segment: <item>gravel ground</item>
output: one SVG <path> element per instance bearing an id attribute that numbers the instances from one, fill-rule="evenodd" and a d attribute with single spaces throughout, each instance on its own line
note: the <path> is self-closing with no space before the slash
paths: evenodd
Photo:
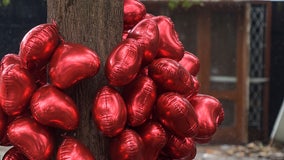
<path id="1" fill-rule="evenodd" d="M 263 145 L 262 143 L 258 142 L 253 142 L 245 145 L 228 145 L 224 144 L 220 145 L 198 145 L 197 148 L 197 154 L 195 158 L 195 160 L 284 160 L 284 146 L 282 145 Z"/>

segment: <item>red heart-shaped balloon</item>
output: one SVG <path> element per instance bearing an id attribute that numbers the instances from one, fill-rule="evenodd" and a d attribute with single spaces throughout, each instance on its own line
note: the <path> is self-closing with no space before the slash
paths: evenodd
<path id="1" fill-rule="evenodd" d="M 224 118 L 224 111 L 221 104 L 218 99 L 212 96 L 203 94 L 199 94 L 191 98 L 190 102 L 192 105 L 196 113 L 199 126 L 197 134 L 194 138 L 195 141 L 199 143 L 205 143 L 209 142 L 216 131 L 216 127 L 217 127 L 223 122 Z"/>
<path id="2" fill-rule="evenodd" d="M 78 140 L 74 138 L 70 137 L 65 137 L 63 141 L 60 145 L 57 152 L 56 159 L 57 160 L 95 160 L 95 159 L 90 150 L 82 143 Z"/>
<path id="3" fill-rule="evenodd" d="M 9 149 L 5 154 L 2 160 L 28 160 L 28 159 L 18 148 L 14 147 L 13 147 Z"/>
<path id="4" fill-rule="evenodd" d="M 105 74 L 108 80 L 110 85 L 115 86 L 121 86 L 125 85 L 129 83 L 135 78 L 139 71 L 141 66 L 142 60 L 143 55 L 140 53 L 140 49 L 139 45 L 136 40 L 131 38 L 128 38 L 124 41 L 123 41 L 115 47 L 108 57 L 105 64 Z"/>
<path id="5" fill-rule="evenodd" d="M 32 74 L 34 79 L 37 86 L 40 87 L 44 85 L 48 82 L 48 75 L 47 77 L 48 72 L 47 65 L 43 66 L 42 68 L 35 70 L 30 74 Z"/>
<path id="6" fill-rule="evenodd" d="M 122 41 L 126 40 L 130 31 L 131 30 L 125 30 L 124 32 L 123 30 L 122 37 Z"/>
<path id="7" fill-rule="evenodd" d="M 100 60 L 96 52 L 90 49 L 85 46 L 78 44 L 64 42 L 57 47 L 54 53 L 50 62 L 49 70 L 49 74 L 52 85 L 53 84 L 59 88 L 64 89 L 71 87 L 73 85 L 79 81 L 83 79 L 91 77 L 95 75 L 96 75 L 99 70 L 100 64 Z"/>
<path id="8" fill-rule="evenodd" d="M 147 14 L 144 16 L 144 20 L 145 19 L 154 17 L 154 15 L 149 13 L 145 13 Z"/>
<path id="9" fill-rule="evenodd" d="M 185 96 L 188 101 L 189 99 L 190 101 L 191 97 L 193 97 L 199 93 L 200 85 L 199 81 L 198 81 L 197 77 L 193 76 L 191 76 L 193 84 L 193 88 L 190 90 L 189 94 L 186 94 Z"/>
<path id="10" fill-rule="evenodd" d="M 55 23 L 48 23 L 44 24 L 41 24 L 33 28 L 28 32 L 26 33 L 21 42 L 20 45 L 19 55 L 21 58 L 25 67 L 30 71 L 37 70 L 35 69 L 41 68 L 48 63 L 48 62 L 59 42 L 59 35 L 57 27 Z"/>
<path id="11" fill-rule="evenodd" d="M 31 118 L 29 117 L 20 117 L 11 122 L 8 127 L 7 133 L 8 137 L 12 144 L 21 150 L 25 155 L 25 156 L 31 160 L 47 160 L 51 157 L 54 146 L 53 138 L 49 131 L 45 127 L 41 125 Z"/>
<path id="12" fill-rule="evenodd" d="M 35 84 L 29 72 L 18 64 L 11 64 L 3 70 L 0 76 L 0 103 L 2 108 L 5 113 L 11 116 L 18 115 L 23 112 L 27 105 L 35 89 Z"/>
<path id="13" fill-rule="evenodd" d="M 124 94 L 123 94 L 125 101 L 127 109 L 127 115 L 128 123 L 132 126 L 137 126 L 143 124 L 150 116 L 152 112 L 152 109 L 156 99 L 157 94 L 156 91 L 156 86 L 153 80 L 150 78 L 146 76 L 138 76 L 135 80 L 124 88 Z"/>
<path id="14" fill-rule="evenodd" d="M 4 55 L 2 59 L 1 60 L 0 72 L 1 72 L 10 65 L 13 64 L 17 64 L 22 65 L 21 59 L 20 59 L 19 55 L 11 53 Z"/>
<path id="15" fill-rule="evenodd" d="M 112 160 L 144 160 L 143 157 L 143 148 L 144 148 L 142 139 L 141 138 L 135 131 L 128 129 L 127 129 L 110 141 L 110 156 Z"/>
<path id="16" fill-rule="evenodd" d="M 166 145 L 167 139 L 166 131 L 164 129 L 160 123 L 156 122 L 149 122 L 139 130 L 139 134 L 141 137 L 144 143 L 144 159 L 147 160 L 156 160 L 162 148 Z"/>
<path id="17" fill-rule="evenodd" d="M 143 19 L 145 20 L 141 20 L 130 32 L 129 31 L 128 38 L 132 38 L 136 39 L 142 49 L 143 57 L 142 63 L 144 64 L 148 64 L 153 61 L 154 58 L 156 57 L 159 44 L 159 31 L 156 22 L 150 19 Z"/>
<path id="18" fill-rule="evenodd" d="M 124 14 L 123 18 L 124 26 L 124 30 L 126 30 L 130 29 L 135 26 L 138 22 L 142 20 L 146 13 L 146 9 L 144 5 L 144 4 L 139 1 L 135 0 L 124 0 L 124 9 L 123 7 Z"/>
<path id="19" fill-rule="evenodd" d="M 47 65 L 45 65 L 41 68 L 33 69 L 30 73 L 35 81 L 35 83 L 38 85 L 36 86 L 41 86 L 47 83 Z M 1 72 L 10 65 L 13 64 L 19 64 L 20 66 L 24 66 L 21 59 L 19 55 L 10 53 L 11 54 L 7 54 L 2 58 L 1 62 L 1 66 L 0 71 Z"/>
<path id="20" fill-rule="evenodd" d="M 156 112 L 157 112 L 157 116 L 161 123 L 168 129 L 176 135 L 183 138 L 184 137 L 191 137 L 197 134 L 198 128 L 198 124 L 197 117 L 193 108 L 191 104 L 181 95 L 177 93 L 173 92 L 168 92 L 161 95 L 160 95 L 157 101 Z"/>
<path id="21" fill-rule="evenodd" d="M 123 99 L 119 93 L 115 89 L 108 86 L 104 86 L 98 91 L 96 96 L 94 100 L 92 111 L 93 115 L 93 119 L 95 123 L 99 129 L 105 135 L 109 137 L 113 137 L 120 133 L 125 127 L 126 122 L 127 118 L 127 112 L 125 103 Z"/>
<path id="22" fill-rule="evenodd" d="M 44 125 L 60 128 L 66 130 L 73 130 L 77 128 L 79 123 L 79 112 L 77 107 L 73 100 L 67 95 L 62 92 L 55 87 L 51 85 L 47 84 L 47 85 L 41 87 L 33 94 L 30 105 L 32 115 L 38 122 Z"/>
<path id="23" fill-rule="evenodd" d="M 184 95 L 188 95 L 192 94 L 193 90 L 193 81 L 191 76 L 190 73 L 185 70 L 177 61 L 167 58 L 158 58 L 160 59 L 155 59 L 148 67 L 148 73 L 150 77 L 155 81 L 158 86 L 167 91 L 172 91 L 177 92 Z"/>
<path id="24" fill-rule="evenodd" d="M 198 58 L 199 57 L 197 57 L 193 54 L 187 51 L 185 51 L 184 54 L 183 58 L 178 62 L 192 75 L 195 76 L 198 74 L 200 67 L 200 62 Z"/>
<path id="25" fill-rule="evenodd" d="M 177 61 L 181 60 L 184 54 L 184 49 L 183 45 L 180 41 L 177 33 L 174 27 L 174 25 L 172 21 L 169 17 L 163 16 L 154 16 L 152 19 L 157 23 L 159 31 L 159 45 L 157 57 L 159 58 L 163 57 L 164 58 L 169 58 L 173 59 Z"/>
<path id="26" fill-rule="evenodd" d="M 181 138 L 177 137 L 173 135 L 169 134 L 167 143 L 163 149 L 163 153 L 167 155 L 173 159 L 181 159 L 186 157 L 186 159 L 191 160 L 196 156 L 196 147 L 195 143 L 193 139 L 189 137 Z"/>

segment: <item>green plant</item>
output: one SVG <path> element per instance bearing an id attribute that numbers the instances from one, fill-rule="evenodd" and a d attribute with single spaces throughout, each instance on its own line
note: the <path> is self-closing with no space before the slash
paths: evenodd
<path id="1" fill-rule="evenodd" d="M 201 4 L 201 0 L 169 0 L 168 5 L 171 10 L 172 10 L 176 9 L 179 5 L 183 8 L 188 9 L 194 5 L 199 4 Z"/>

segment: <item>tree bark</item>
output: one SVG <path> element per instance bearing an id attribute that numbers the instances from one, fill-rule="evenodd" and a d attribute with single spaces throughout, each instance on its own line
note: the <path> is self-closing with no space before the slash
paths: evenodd
<path id="1" fill-rule="evenodd" d="M 123 27 L 123 0 L 47 0 L 47 15 L 49 23 L 50 21 L 55 20 L 59 28 L 60 33 L 65 41 L 82 44 L 92 49 L 98 53 L 101 61 L 101 65 L 99 73 L 93 77 L 80 82 L 66 91 L 73 99 L 76 103 L 80 112 L 80 119 L 79 128 L 72 134 L 87 146 L 98 160 L 102 160 L 109 159 L 108 143 L 108 139 L 104 137 L 98 130 L 93 122 L 91 110 L 93 104 L 93 100 L 98 89 L 107 83 L 104 73 L 104 64 L 108 55 L 115 46 L 121 41 Z"/>

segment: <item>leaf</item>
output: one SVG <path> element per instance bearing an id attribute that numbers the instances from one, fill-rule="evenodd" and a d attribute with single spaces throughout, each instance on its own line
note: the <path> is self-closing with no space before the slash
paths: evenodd
<path id="1" fill-rule="evenodd" d="M 176 7 L 177 9 L 177 7 L 179 3 L 179 1 L 173 0 L 169 0 L 168 5 L 170 10 L 174 10 Z"/>
<path id="2" fill-rule="evenodd" d="M 8 6 L 10 4 L 10 0 L 2 0 L 3 7 L 4 6 Z"/>
<path id="3" fill-rule="evenodd" d="M 182 6 L 183 8 L 188 9 L 192 6 L 193 6 L 193 3 L 195 2 L 191 2 L 186 0 L 184 2 L 183 0 Z"/>

